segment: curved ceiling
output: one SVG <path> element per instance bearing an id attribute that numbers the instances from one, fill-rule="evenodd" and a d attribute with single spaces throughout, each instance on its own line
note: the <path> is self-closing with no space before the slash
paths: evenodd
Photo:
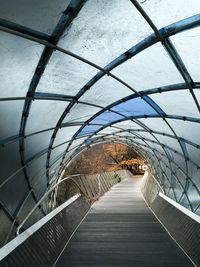
<path id="1" fill-rule="evenodd" d="M 200 151 L 200 92 L 199 70 L 200 56 L 199 50 L 200 36 L 200 2 L 195 0 L 130 0 L 87 0 L 31 1 L 23 0 L 17 1 L 2 1 L 0 13 L 1 45 L 0 55 L 1 61 L 0 120 L 1 125 L 0 138 L 1 175 L 0 186 L 0 202 L 2 210 L 12 219 L 23 218 L 41 197 L 49 186 L 56 182 L 67 163 L 84 148 L 94 143 L 107 141 L 122 142 L 135 147 L 142 157 L 147 158 L 152 172 L 158 180 L 166 194 L 194 212 L 200 215 L 200 165 L 199 161 Z"/>

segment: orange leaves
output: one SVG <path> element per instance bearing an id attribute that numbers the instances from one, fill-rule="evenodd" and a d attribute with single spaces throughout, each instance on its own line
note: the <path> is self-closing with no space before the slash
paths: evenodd
<path id="1" fill-rule="evenodd" d="M 139 164 L 137 165 L 143 165 L 144 164 L 144 160 L 139 158 L 131 158 L 133 159 L 126 160 L 119 162 L 120 167 L 121 166 L 126 165 L 128 166 L 129 165 Z"/>

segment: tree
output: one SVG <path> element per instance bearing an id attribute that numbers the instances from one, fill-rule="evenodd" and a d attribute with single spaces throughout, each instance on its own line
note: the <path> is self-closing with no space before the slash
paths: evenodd
<path id="1" fill-rule="evenodd" d="M 139 164 L 139 159 L 141 160 L 137 153 L 131 148 L 125 145 L 121 144 L 110 144 L 100 144 L 93 146 L 79 154 L 71 163 L 66 170 L 66 174 L 78 174 L 76 173 L 85 174 L 91 174 L 101 172 L 112 171 L 116 171 L 120 169 L 129 169 L 132 173 L 134 169 L 132 164 Z M 132 160 L 137 159 L 137 162 Z M 144 164 L 141 161 L 140 164 Z"/>

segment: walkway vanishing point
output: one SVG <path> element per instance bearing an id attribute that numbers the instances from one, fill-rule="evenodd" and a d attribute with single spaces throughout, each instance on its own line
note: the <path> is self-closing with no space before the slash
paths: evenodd
<path id="1" fill-rule="evenodd" d="M 148 207 L 145 202 L 140 191 L 140 186 L 142 179 L 139 177 L 129 178 L 116 185 L 95 203 L 92 206 L 90 210 L 65 248 L 56 264 L 56 267 L 62 267 L 66 266 L 75 267 L 103 266 L 116 267 L 141 267 L 150 266 L 154 267 L 161 266 L 174 267 L 178 266 L 183 267 L 193 265 L 189 259 L 175 242 L 169 235 Z"/>

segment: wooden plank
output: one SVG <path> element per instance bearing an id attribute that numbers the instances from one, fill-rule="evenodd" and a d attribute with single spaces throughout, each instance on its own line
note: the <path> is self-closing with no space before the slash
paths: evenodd
<path id="1" fill-rule="evenodd" d="M 163 266 L 174 267 L 178 266 L 183 267 L 193 265 L 184 253 L 172 239 L 150 211 L 143 199 L 139 189 L 141 178 L 135 179 L 126 179 L 116 185 L 97 202 L 93 204 L 90 212 L 77 230 L 70 242 L 65 249 L 57 263 L 56 267 L 70 266 L 71 267 L 75 266 L 79 267 L 90 266 L 110 266 L 108 267 L 117 266 L 124 267 L 141 266 Z"/>

